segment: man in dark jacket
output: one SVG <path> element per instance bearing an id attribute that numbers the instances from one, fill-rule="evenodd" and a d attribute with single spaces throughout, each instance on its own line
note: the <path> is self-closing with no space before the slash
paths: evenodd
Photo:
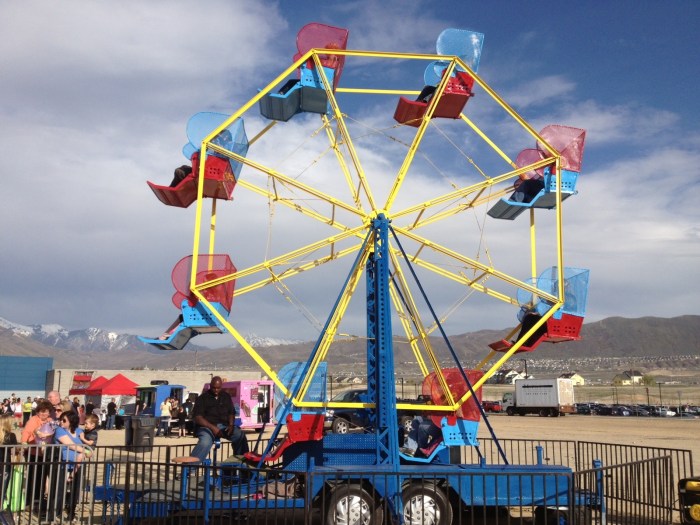
<path id="1" fill-rule="evenodd" d="M 226 439 L 232 441 L 234 454 L 241 455 L 249 451 L 247 439 L 241 428 L 235 425 L 236 410 L 230 395 L 222 389 L 222 379 L 218 376 L 214 376 L 210 383 L 210 388 L 197 398 L 192 413 L 195 425 L 195 434 L 199 441 L 190 454 L 202 461 L 207 457 L 215 440 Z"/>
<path id="2" fill-rule="evenodd" d="M 114 397 L 108 404 L 107 407 L 107 418 L 106 429 L 111 430 L 115 428 L 116 417 L 117 411 L 117 407 Z"/>

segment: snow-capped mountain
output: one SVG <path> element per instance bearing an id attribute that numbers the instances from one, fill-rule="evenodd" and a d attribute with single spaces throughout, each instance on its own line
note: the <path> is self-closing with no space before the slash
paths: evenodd
<path id="1" fill-rule="evenodd" d="M 142 343 L 136 336 L 128 334 L 120 334 L 93 327 L 80 330 L 68 330 L 57 324 L 22 325 L 0 317 L 0 327 L 12 331 L 16 336 L 25 337 L 51 347 L 87 352 L 113 352 L 128 349 L 152 349 L 149 345 Z M 301 343 L 302 341 L 263 337 L 255 334 L 248 334 L 244 336 L 251 346 L 258 348 Z M 189 348 L 195 349 L 202 348 L 190 343 Z M 229 342 L 222 339 L 222 343 Z"/>
<path id="2" fill-rule="evenodd" d="M 244 334 L 243 336 L 250 345 L 255 348 L 278 346 L 285 345 L 298 344 L 304 342 L 300 340 L 297 340 L 274 338 L 265 337 L 254 334 Z M 232 346 L 236 347 L 239 346 L 237 343 Z"/>
<path id="3" fill-rule="evenodd" d="M 143 345 L 135 336 L 127 334 L 119 334 L 97 328 L 88 328 L 80 330 L 68 330 L 57 324 L 22 325 L 0 317 L 0 327 L 11 331 L 16 336 L 28 338 L 48 346 L 65 349 L 100 352 L 113 351 L 118 351 L 134 345 Z"/>

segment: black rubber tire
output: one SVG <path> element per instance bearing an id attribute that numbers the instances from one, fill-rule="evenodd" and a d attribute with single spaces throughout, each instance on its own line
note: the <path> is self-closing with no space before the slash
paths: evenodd
<path id="1" fill-rule="evenodd" d="M 367 525 L 380 525 L 382 513 L 377 511 L 374 497 L 357 484 L 343 484 L 336 487 L 330 495 L 326 511 L 326 517 L 325 521 L 326 525 L 344 525 L 348 524 Z"/>
<path id="2" fill-rule="evenodd" d="M 453 510 L 445 492 L 441 489 L 432 484 L 426 483 L 414 483 L 405 488 L 402 494 L 403 513 L 404 525 L 451 525 L 453 518 Z"/>
<path id="3" fill-rule="evenodd" d="M 350 431 L 351 426 L 350 422 L 343 418 L 335 418 L 332 423 L 331 429 L 333 433 L 338 434 L 346 434 Z"/>
<path id="4" fill-rule="evenodd" d="M 509 416 L 514 416 L 515 414 L 515 412 L 512 406 L 508 406 L 506 410 L 506 414 Z"/>
<path id="5" fill-rule="evenodd" d="M 589 507 L 577 507 L 574 511 L 576 514 L 576 522 L 574 524 L 568 510 L 558 510 L 550 508 L 541 507 L 537 507 L 533 515 L 533 525 L 591 525 L 593 523 L 592 512 Z"/>

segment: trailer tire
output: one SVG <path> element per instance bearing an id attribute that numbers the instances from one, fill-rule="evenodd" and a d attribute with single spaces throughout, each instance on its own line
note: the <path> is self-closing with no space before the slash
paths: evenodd
<path id="1" fill-rule="evenodd" d="M 543 408 L 539 410 L 539 416 L 542 417 L 546 417 L 550 415 L 549 409 L 548 409 Z"/>
<path id="2" fill-rule="evenodd" d="M 514 416 L 515 414 L 515 412 L 512 406 L 508 406 L 506 410 L 506 414 L 509 416 Z"/>
<path id="3" fill-rule="evenodd" d="M 533 525 L 590 525 L 593 523 L 592 510 L 588 507 L 581 506 L 575 508 L 574 512 L 576 520 L 572 521 L 572 517 L 568 510 L 558 510 L 554 508 L 537 507 L 533 515 Z"/>
<path id="4" fill-rule="evenodd" d="M 453 512 L 449 501 L 443 490 L 433 484 L 427 483 L 420 483 L 407 486 L 402 493 L 403 511 L 403 520 L 406 525 L 451 525 L 453 518 Z"/>
<path id="5" fill-rule="evenodd" d="M 325 525 L 339 525 L 353 523 L 360 525 L 381 525 L 383 514 L 377 507 L 374 497 L 360 486 L 356 484 L 346 483 L 336 487 L 330 495 L 326 513 Z"/>
<path id="6" fill-rule="evenodd" d="M 559 417 L 560 415 L 559 410 L 555 408 L 551 408 L 553 409 L 550 409 L 550 415 L 553 417 Z"/>
<path id="7" fill-rule="evenodd" d="M 347 434 L 349 431 L 351 426 L 350 422 L 343 418 L 339 417 L 333 420 L 331 428 L 332 432 L 336 434 Z"/>

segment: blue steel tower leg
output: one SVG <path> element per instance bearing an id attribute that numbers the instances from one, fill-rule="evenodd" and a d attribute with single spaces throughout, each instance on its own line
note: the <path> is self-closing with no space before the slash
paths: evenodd
<path id="1" fill-rule="evenodd" d="M 373 222 L 374 236 L 374 249 L 366 264 L 367 304 L 367 370 L 369 399 L 375 403 L 376 409 L 372 422 L 377 436 L 377 466 L 387 466 L 390 472 L 398 472 L 399 467 L 398 444 L 398 428 L 394 374 L 394 364 L 389 285 L 389 249 L 388 242 L 389 220 L 380 214 Z M 387 491 L 395 511 L 401 506 L 399 477 L 389 475 L 387 481 Z"/>

